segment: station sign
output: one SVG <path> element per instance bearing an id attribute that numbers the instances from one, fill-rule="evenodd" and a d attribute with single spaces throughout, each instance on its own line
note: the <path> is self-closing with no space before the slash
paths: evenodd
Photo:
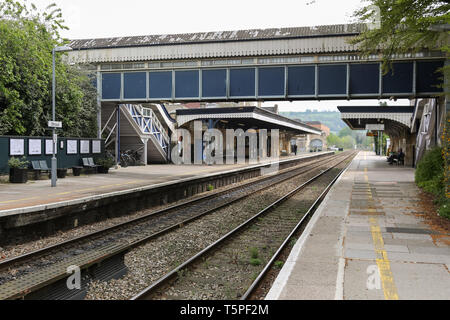
<path id="1" fill-rule="evenodd" d="M 385 125 L 383 124 L 366 124 L 366 130 L 379 131 L 384 131 L 385 129 Z"/>
<path id="2" fill-rule="evenodd" d="M 378 137 L 378 133 L 368 132 L 367 135 L 367 137 Z"/>
<path id="3" fill-rule="evenodd" d="M 62 122 L 56 121 L 49 121 L 48 123 L 48 127 L 51 128 L 62 128 Z"/>

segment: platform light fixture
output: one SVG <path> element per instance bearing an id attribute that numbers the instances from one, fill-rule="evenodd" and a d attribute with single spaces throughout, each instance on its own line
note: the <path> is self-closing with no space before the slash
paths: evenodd
<path id="1" fill-rule="evenodd" d="M 52 120 L 54 123 L 56 116 L 55 112 L 56 106 L 56 97 L 55 62 L 55 52 L 68 52 L 74 50 L 68 46 L 59 46 L 52 49 L 52 68 L 53 73 L 52 80 Z M 56 128 L 54 127 L 52 128 L 53 138 L 53 142 L 51 168 L 51 187 L 56 187 L 57 169 L 57 164 L 56 153 L 57 143 Z"/>

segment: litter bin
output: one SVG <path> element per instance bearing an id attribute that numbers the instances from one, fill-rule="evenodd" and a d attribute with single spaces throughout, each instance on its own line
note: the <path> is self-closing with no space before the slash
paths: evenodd
<path id="1" fill-rule="evenodd" d="M 57 171 L 57 178 L 64 179 L 66 177 L 67 173 L 67 168 L 58 168 Z"/>
<path id="2" fill-rule="evenodd" d="M 75 176 L 80 176 L 82 168 L 83 167 L 72 167 L 74 177 Z"/>

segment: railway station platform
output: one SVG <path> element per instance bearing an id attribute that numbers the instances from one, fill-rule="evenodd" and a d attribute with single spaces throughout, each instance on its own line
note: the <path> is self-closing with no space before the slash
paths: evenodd
<path id="1" fill-rule="evenodd" d="M 430 217 L 430 208 L 424 205 L 423 195 L 414 182 L 414 169 L 397 165 L 391 166 L 386 162 L 386 157 L 375 156 L 374 153 L 361 152 L 353 161 L 347 170 L 332 188 L 318 209 L 295 246 L 267 296 L 265 300 L 409 300 L 413 299 L 428 300 L 450 299 L 450 230 L 442 224 Z"/>

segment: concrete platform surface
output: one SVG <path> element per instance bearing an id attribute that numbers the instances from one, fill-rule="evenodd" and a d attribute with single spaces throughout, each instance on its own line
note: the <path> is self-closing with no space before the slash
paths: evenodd
<path id="1" fill-rule="evenodd" d="M 152 186 L 164 183 L 181 181 L 185 179 L 205 177 L 209 175 L 222 173 L 254 166 L 255 164 L 243 164 L 211 166 L 184 165 L 180 166 L 170 164 L 166 165 L 153 165 L 138 167 L 131 167 L 116 169 L 111 169 L 109 174 L 96 174 L 82 175 L 78 177 L 69 176 L 64 179 L 58 179 L 56 188 L 51 188 L 51 183 L 49 179 L 41 180 L 30 180 L 25 184 L 0 183 L 0 216 L 24 212 L 24 208 L 34 208 L 42 206 L 56 206 L 69 203 L 81 199 L 87 200 L 92 197 L 99 197 L 117 192 L 127 191 L 144 187 Z M 306 153 L 296 156 L 279 158 L 283 161 L 299 158 L 310 157 L 321 153 Z M 259 164 L 270 162 L 265 160 Z"/>
<path id="2" fill-rule="evenodd" d="M 266 298 L 268 300 L 326 300 L 330 299 L 347 300 L 450 299 L 450 231 L 435 228 L 423 218 L 424 207 L 419 198 L 419 191 L 414 182 L 414 169 L 388 164 L 385 157 L 380 157 L 368 152 L 361 152 L 331 190 L 319 208 L 294 248 Z"/>

